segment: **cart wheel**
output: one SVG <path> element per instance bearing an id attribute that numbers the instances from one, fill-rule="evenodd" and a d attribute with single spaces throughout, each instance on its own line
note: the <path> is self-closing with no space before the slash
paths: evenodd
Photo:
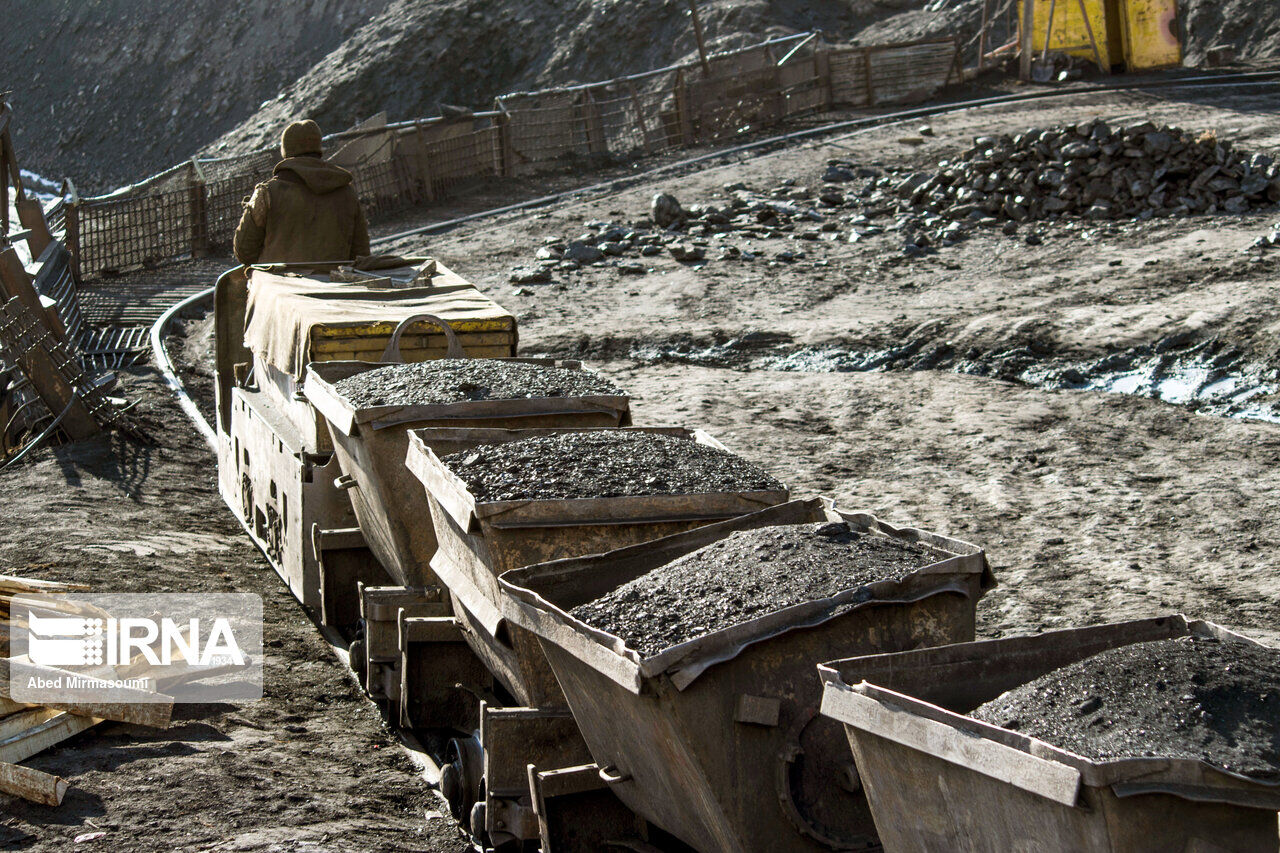
<path id="1" fill-rule="evenodd" d="M 440 790 L 449 805 L 451 814 L 461 823 L 467 824 L 472 818 L 475 806 L 482 798 L 483 757 L 477 737 L 450 738 L 445 753 L 445 764 L 441 769 Z M 482 820 L 479 827 L 483 833 L 484 824 Z"/>
<path id="2" fill-rule="evenodd" d="M 472 839 L 481 849 L 488 850 L 487 837 L 485 826 L 487 812 L 486 805 L 484 801 L 474 803 L 469 813 L 469 826 Z"/>
<path id="3" fill-rule="evenodd" d="M 859 826 L 871 826 L 872 818 L 862 789 L 861 780 L 851 757 L 843 751 L 833 751 L 829 746 L 843 742 L 843 731 L 839 723 L 818 714 L 816 708 L 808 708 L 801 712 L 789 733 L 780 757 L 777 778 L 779 801 L 783 811 L 800 833 L 824 847 L 835 850 L 880 850 L 877 840 L 855 830 Z"/>
<path id="4" fill-rule="evenodd" d="M 363 638 L 359 638 L 352 641 L 348 646 L 349 666 L 355 674 L 360 685 L 367 690 L 366 681 L 367 683 L 366 656 Z"/>

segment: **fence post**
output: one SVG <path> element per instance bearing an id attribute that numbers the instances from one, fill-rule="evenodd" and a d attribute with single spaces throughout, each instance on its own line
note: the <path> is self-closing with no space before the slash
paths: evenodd
<path id="1" fill-rule="evenodd" d="M 80 199 L 76 195 L 66 203 L 64 217 L 65 242 L 70 254 L 70 266 L 73 278 L 78 286 L 81 281 L 81 260 Z"/>
<path id="2" fill-rule="evenodd" d="M 692 121 L 690 113 L 689 92 L 683 67 L 677 71 L 674 95 L 681 136 L 681 143 L 683 147 L 688 147 L 693 145 L 695 141 Z"/>
<path id="3" fill-rule="evenodd" d="M 589 88 L 583 90 L 582 109 L 585 134 L 587 139 L 589 152 L 593 154 L 600 153 L 607 153 L 608 147 L 603 131 L 603 126 L 599 110 L 592 92 Z"/>
<path id="4" fill-rule="evenodd" d="M 496 123 L 498 130 L 498 139 L 501 163 L 501 176 L 506 177 L 515 177 L 514 151 L 513 142 L 511 135 L 511 117 L 503 100 L 499 98 L 495 101 L 501 113 Z"/>
<path id="5" fill-rule="evenodd" d="M 196 159 L 192 157 L 189 181 L 190 229 L 191 255 L 194 258 L 206 257 L 209 252 L 209 234 L 207 190 L 203 172 Z"/>
<path id="6" fill-rule="evenodd" d="M 870 108 L 875 105 L 875 94 L 872 76 L 873 69 L 872 65 L 870 48 L 865 48 L 863 56 L 864 62 L 864 82 L 867 100 L 867 107 Z"/>
<path id="7" fill-rule="evenodd" d="M 829 49 L 822 47 L 815 54 L 815 73 L 819 81 L 819 85 L 823 92 L 822 102 L 824 110 L 831 110 L 834 105 L 834 83 L 831 70 Z"/>
<path id="8" fill-rule="evenodd" d="M 415 124 L 414 139 L 418 162 L 417 177 L 421 183 L 424 200 L 428 203 L 435 201 L 435 192 L 429 155 L 424 135 L 424 130 L 420 124 Z"/>
<path id="9" fill-rule="evenodd" d="M 783 89 L 782 67 L 777 63 L 771 46 L 766 45 L 763 55 L 768 69 L 774 90 L 775 123 L 781 123 L 787 115 L 787 108 L 786 99 Z"/>
<path id="10" fill-rule="evenodd" d="M 636 122 L 641 135 L 643 149 L 647 153 L 652 153 L 652 147 L 650 142 L 649 133 L 643 107 L 637 89 L 632 81 L 627 81 L 627 85 L 632 103 L 636 113 Z"/>
<path id="11" fill-rule="evenodd" d="M 955 51 L 953 62 L 943 86 L 949 86 L 954 73 L 958 84 L 964 84 L 963 50 L 959 35 L 954 36 Z"/>

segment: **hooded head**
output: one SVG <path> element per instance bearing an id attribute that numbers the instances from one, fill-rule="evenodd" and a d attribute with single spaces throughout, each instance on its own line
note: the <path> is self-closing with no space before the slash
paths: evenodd
<path id="1" fill-rule="evenodd" d="M 304 120 L 290 124 L 282 133 L 280 147 L 282 157 L 286 159 L 305 155 L 321 156 L 322 152 L 322 135 L 317 123 L 311 120 Z"/>

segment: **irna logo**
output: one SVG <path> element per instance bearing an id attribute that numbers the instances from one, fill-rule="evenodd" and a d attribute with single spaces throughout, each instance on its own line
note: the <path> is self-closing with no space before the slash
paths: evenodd
<path id="1" fill-rule="evenodd" d="M 245 665 L 245 656 L 236 640 L 230 621 L 219 616 L 207 621 L 207 632 L 199 618 L 184 619 L 182 625 L 170 618 L 108 618 L 50 617 L 28 610 L 28 656 L 33 663 L 50 667 L 127 665 L 140 657 L 153 666 L 169 666 L 177 659 L 193 667 L 220 664 Z"/>

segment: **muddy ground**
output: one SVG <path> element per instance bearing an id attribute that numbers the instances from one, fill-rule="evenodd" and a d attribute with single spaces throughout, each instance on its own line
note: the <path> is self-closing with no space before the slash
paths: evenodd
<path id="1" fill-rule="evenodd" d="M 980 634 L 995 636 L 1181 611 L 1271 641 L 1280 640 L 1280 593 L 1269 544 L 1280 535 L 1280 431 L 1273 424 L 1210 416 L 1155 400 L 1089 391 L 1055 391 L 947 370 L 819 373 L 721 367 L 678 354 L 732 341 L 872 349 L 919 337 L 987 351 L 1018 345 L 1039 356 L 1092 356 L 1169 338 L 1226 340 L 1260 362 L 1273 363 L 1280 348 L 1279 256 L 1244 251 L 1280 213 L 1045 229 L 1043 246 L 993 231 L 919 259 L 903 257 L 900 238 L 805 243 L 806 258 L 786 264 L 775 257 L 795 243 L 761 239 L 764 259 L 685 266 L 666 256 L 645 261 L 652 271 L 636 277 L 590 267 L 545 285 L 512 285 L 507 277 L 550 236 L 574 237 L 592 219 L 639 219 L 654 191 L 665 188 L 690 203 L 723 195 L 722 185 L 739 181 L 767 187 L 786 177 L 812 183 L 831 156 L 866 164 L 925 166 L 964 148 L 976 134 L 1099 117 L 1115 122 L 1139 117 L 1201 129 L 1274 154 L 1280 149 L 1280 101 L 1267 89 L 1111 95 L 963 113 L 932 122 L 936 137 L 920 137 L 913 122 L 517 217 L 486 221 L 428 240 L 405 240 L 394 248 L 430 251 L 520 316 L 522 352 L 578 355 L 633 394 L 635 423 L 701 426 L 802 493 L 824 493 L 897 524 L 911 523 L 986 546 L 1001 584 L 979 606 Z M 157 447 L 91 445 L 40 453 L 35 463 L 3 475 L 10 515 L 0 534 L 5 571 L 81 581 L 112 589 L 261 590 L 268 607 L 268 697 L 254 706 L 194 709 L 168 733 L 103 726 L 32 762 L 65 773 L 75 785 L 61 811 L 13 804 L 7 831 L 49 850 L 99 823 L 109 828 L 105 842 L 126 849 L 283 844 L 300 838 L 328 848 L 433 847 L 422 820 L 432 801 L 308 622 L 217 501 L 209 455 L 144 371 L 126 383 L 157 431 Z M 188 358 L 207 358 L 195 323 Z"/>

